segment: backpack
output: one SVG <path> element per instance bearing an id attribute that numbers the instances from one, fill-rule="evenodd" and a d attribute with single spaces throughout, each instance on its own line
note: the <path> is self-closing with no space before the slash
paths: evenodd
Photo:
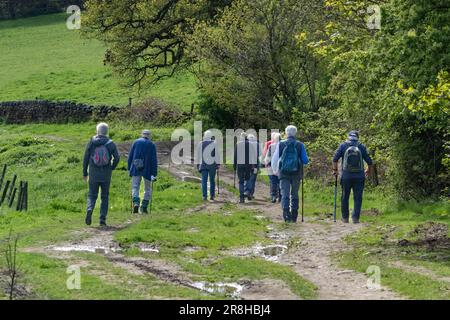
<path id="1" fill-rule="evenodd" d="M 298 151 L 296 147 L 296 143 L 294 142 L 288 142 L 284 150 L 279 162 L 279 170 L 282 175 L 291 175 L 295 174 L 299 172 L 300 166 Z"/>
<path id="2" fill-rule="evenodd" d="M 142 159 L 134 159 L 133 162 L 134 167 L 139 171 L 143 170 L 145 166 L 144 165 L 144 160 Z"/>
<path id="3" fill-rule="evenodd" d="M 364 171 L 364 166 L 363 157 L 361 151 L 358 146 L 359 144 L 357 146 L 351 145 L 347 148 L 344 154 L 342 165 L 343 171 L 350 172 L 359 172 Z"/>
<path id="4" fill-rule="evenodd" d="M 92 156 L 93 163 L 98 167 L 104 167 L 111 164 L 111 157 L 110 152 L 107 147 L 108 144 L 112 142 L 112 140 L 109 140 L 106 144 L 98 146 L 94 149 Z"/>

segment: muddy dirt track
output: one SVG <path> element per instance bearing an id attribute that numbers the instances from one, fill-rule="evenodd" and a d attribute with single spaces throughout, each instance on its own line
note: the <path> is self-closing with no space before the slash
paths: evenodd
<path id="1" fill-rule="evenodd" d="M 330 220 L 318 221 L 306 216 L 305 223 L 299 223 L 288 228 L 276 228 L 277 225 L 283 222 L 279 204 L 272 204 L 268 201 L 269 187 L 258 181 L 256 188 L 256 199 L 241 206 L 255 212 L 256 217 L 267 218 L 271 221 L 269 236 L 275 244 L 270 248 L 242 248 L 231 250 L 228 254 L 239 256 L 259 255 L 277 263 L 290 266 L 297 274 L 318 286 L 318 299 L 349 299 L 354 300 L 403 299 L 399 296 L 386 288 L 372 289 L 367 288 L 367 277 L 363 274 L 339 268 L 331 257 L 336 253 L 350 248 L 342 241 L 344 237 L 359 230 L 364 224 L 355 225 L 351 224 L 334 223 Z M 150 273 L 163 281 L 182 286 L 210 292 L 206 284 L 192 281 L 190 276 L 178 266 L 159 259 L 134 258 L 123 255 L 119 246 L 113 239 L 114 232 L 137 220 L 133 217 L 127 224 L 106 230 L 91 228 L 85 230 L 84 240 L 72 242 L 44 248 L 31 248 L 27 251 L 40 252 L 56 257 L 78 251 L 86 251 L 104 255 L 110 261 L 134 274 Z M 230 298 L 263 300 L 268 299 L 299 299 L 282 281 L 266 279 L 258 281 L 247 281 L 237 284 L 219 284 L 219 289 L 230 289 Z M 174 165 L 169 162 L 172 143 L 157 143 L 160 168 L 167 170 L 179 180 L 197 180 L 194 165 Z M 223 186 L 215 202 L 206 202 L 198 207 L 189 209 L 187 214 L 203 211 L 217 211 L 227 203 L 237 203 L 237 197 Z M 233 173 L 221 166 L 220 177 L 222 184 L 233 185 Z M 130 145 L 121 143 L 118 147 L 120 153 L 126 156 Z M 139 249 L 157 252 L 157 248 L 143 245 Z"/>

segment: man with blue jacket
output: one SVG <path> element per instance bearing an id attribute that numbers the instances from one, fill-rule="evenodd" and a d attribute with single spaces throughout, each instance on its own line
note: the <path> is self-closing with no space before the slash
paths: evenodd
<path id="1" fill-rule="evenodd" d="M 371 174 L 373 162 L 369 155 L 365 146 L 359 142 L 359 133 L 356 131 L 351 131 L 348 136 L 348 140 L 340 145 L 333 159 L 333 172 L 336 177 L 338 174 L 338 161 L 342 158 L 342 174 L 341 178 L 342 194 L 341 208 L 342 216 L 342 220 L 345 224 L 349 222 L 349 199 L 351 190 L 353 190 L 354 204 L 354 208 L 352 216 L 353 223 L 359 223 L 360 215 L 362 204 L 363 193 L 365 182 L 365 178 Z M 364 161 L 368 164 L 368 169 L 365 171 Z"/>
<path id="2" fill-rule="evenodd" d="M 287 139 L 280 142 L 276 148 L 271 163 L 274 174 L 278 175 L 280 179 L 281 194 L 282 198 L 281 203 L 283 211 L 283 217 L 286 223 L 287 222 L 297 223 L 299 204 L 299 189 L 301 181 L 303 178 L 303 166 L 309 163 L 309 159 L 304 144 L 296 139 L 297 129 L 295 126 L 288 126 L 285 131 Z"/>
<path id="3" fill-rule="evenodd" d="M 150 130 L 143 130 L 140 138 L 135 141 L 134 142 L 129 153 L 128 162 L 128 168 L 132 181 L 133 212 L 134 213 L 138 213 L 140 204 L 140 185 L 143 178 L 144 182 L 144 196 L 141 208 L 141 213 L 146 214 L 148 213 L 148 207 L 152 192 L 151 185 L 152 181 L 156 180 L 157 174 L 157 168 L 158 164 L 157 159 L 157 153 L 155 144 L 150 139 Z"/>
<path id="4" fill-rule="evenodd" d="M 212 131 L 209 130 L 204 133 L 204 139 L 198 144 L 197 149 L 197 158 L 199 162 L 197 166 L 202 178 L 202 191 L 203 201 L 207 201 L 208 191 L 208 180 L 209 178 L 210 190 L 210 201 L 214 201 L 215 197 L 215 187 L 216 189 L 215 180 L 216 174 L 219 167 L 220 161 L 220 151 L 215 141 L 212 140 L 213 135 Z"/>

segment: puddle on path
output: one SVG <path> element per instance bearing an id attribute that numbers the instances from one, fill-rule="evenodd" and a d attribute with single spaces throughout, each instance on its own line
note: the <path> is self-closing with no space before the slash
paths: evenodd
<path id="1" fill-rule="evenodd" d="M 229 251 L 231 255 L 243 257 L 260 257 L 268 261 L 274 262 L 278 262 L 281 256 L 285 253 L 289 246 L 283 245 L 277 245 L 279 244 L 264 246 L 258 244 L 254 246 L 249 248 L 242 248 Z"/>
<path id="2" fill-rule="evenodd" d="M 101 254 L 107 254 L 120 252 L 125 250 L 118 245 L 112 246 L 98 246 L 78 244 L 79 245 L 53 246 L 46 248 L 53 251 L 64 252 L 85 252 Z M 145 244 L 137 244 L 135 247 L 144 253 L 159 253 L 159 249 L 149 245 Z"/>
<path id="3" fill-rule="evenodd" d="M 237 283 L 219 283 L 199 282 L 195 282 L 191 285 L 196 288 L 203 291 L 213 294 L 222 294 L 230 297 L 234 299 L 238 299 L 239 298 L 241 293 L 244 288 L 244 286 L 240 285 Z"/>

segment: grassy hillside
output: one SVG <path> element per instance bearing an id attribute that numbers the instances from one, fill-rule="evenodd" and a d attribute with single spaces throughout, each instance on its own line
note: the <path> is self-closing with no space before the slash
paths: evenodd
<path id="1" fill-rule="evenodd" d="M 104 48 L 99 41 L 83 39 L 78 31 L 68 30 L 65 25 L 66 14 L 55 14 L 11 21 L 0 21 L 0 28 L 0 86 L 0 101 L 21 100 L 30 99 L 67 100 L 92 104 L 124 105 L 128 103 L 128 98 L 132 97 L 139 100 L 149 96 L 154 96 L 179 106 L 184 109 L 189 110 L 191 104 L 196 101 L 197 95 L 194 77 L 188 74 L 181 75 L 165 81 L 156 87 L 142 92 L 140 96 L 126 88 L 120 86 L 119 79 L 113 75 L 109 67 L 103 66 Z"/>

